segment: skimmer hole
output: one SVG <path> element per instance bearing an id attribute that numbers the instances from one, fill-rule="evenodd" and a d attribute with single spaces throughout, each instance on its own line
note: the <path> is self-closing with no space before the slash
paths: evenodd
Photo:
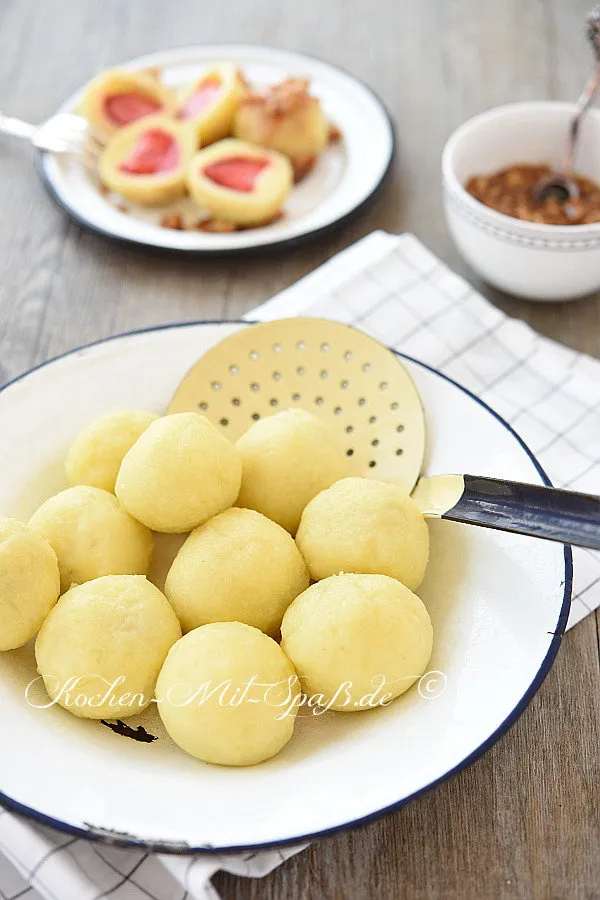
<path id="1" fill-rule="evenodd" d="M 254 412 L 251 416 L 252 420 L 256 421 L 260 419 L 260 414 L 256 412 Z"/>
<path id="2" fill-rule="evenodd" d="M 403 450 L 400 448 L 398 448 L 395 453 L 396 453 L 396 456 L 400 456 L 403 454 Z"/>
<path id="3" fill-rule="evenodd" d="M 335 415 L 339 415 L 343 412 L 342 407 L 338 406 L 336 406 L 333 411 Z"/>
<path id="4" fill-rule="evenodd" d="M 369 420 L 368 420 L 370 424 L 373 424 L 377 421 L 376 416 L 373 415 L 369 417 Z"/>
<path id="5" fill-rule="evenodd" d="M 279 343 L 274 343 L 272 347 L 273 352 L 279 355 L 282 351 L 282 345 Z"/>
<path id="6" fill-rule="evenodd" d="M 347 362 L 351 360 L 353 355 L 351 351 L 347 350 L 348 351 L 345 351 L 343 355 L 343 359 Z"/>
<path id="7" fill-rule="evenodd" d="M 328 371 L 324 369 L 320 371 L 320 378 L 323 380 L 327 379 L 328 375 Z"/>
<path id="8" fill-rule="evenodd" d="M 274 407 L 278 405 L 278 401 L 277 398 L 272 397 L 269 401 L 270 406 Z"/>
<path id="9" fill-rule="evenodd" d="M 215 381 L 211 382 L 211 388 L 215 391 L 220 391 L 222 386 L 220 382 L 218 381 Z"/>
<path id="10" fill-rule="evenodd" d="M 296 372 L 299 376 L 303 376 L 305 373 L 305 369 L 303 366 L 299 366 L 296 368 Z"/>
<path id="11" fill-rule="evenodd" d="M 259 352 L 255 350 L 251 350 L 249 353 L 249 359 L 253 361 L 256 361 L 260 359 L 260 354 Z"/>
<path id="12" fill-rule="evenodd" d="M 374 468 L 376 465 L 376 461 L 374 460 L 370 460 L 368 464 L 369 466 L 369 468 Z"/>
<path id="13" fill-rule="evenodd" d="M 379 389 L 382 390 L 382 391 L 387 389 L 388 387 L 388 382 L 384 381 L 381 381 L 379 384 Z"/>
<path id="14" fill-rule="evenodd" d="M 347 379 L 343 379 L 340 383 L 340 388 L 345 390 L 346 389 L 349 387 L 349 382 Z"/>
<path id="15" fill-rule="evenodd" d="M 292 394 L 292 401 L 294 402 L 298 402 L 301 400 L 301 396 L 299 393 L 296 393 Z"/>
<path id="16" fill-rule="evenodd" d="M 239 374 L 240 370 L 238 365 L 234 364 L 229 365 L 229 372 L 234 375 L 235 375 Z"/>
<path id="17" fill-rule="evenodd" d="M 402 433 L 404 430 L 404 426 L 403 424 L 399 424 L 396 428 L 396 430 L 398 433 Z"/>
<path id="18" fill-rule="evenodd" d="M 352 448 L 348 448 L 350 449 L 347 449 L 346 454 L 347 456 L 351 456 L 354 454 L 354 450 Z"/>
<path id="19" fill-rule="evenodd" d="M 390 409 L 393 411 L 397 410 L 399 406 L 399 402 L 395 401 L 390 404 Z"/>
<path id="20" fill-rule="evenodd" d="M 321 396 L 317 396 L 315 399 L 315 405 L 317 405 L 319 406 L 323 404 L 324 400 L 325 399 Z"/>
<path id="21" fill-rule="evenodd" d="M 366 402 L 366 398 L 362 397 L 360 397 L 358 401 L 358 405 L 361 407 L 365 406 L 367 401 Z"/>
<path id="22" fill-rule="evenodd" d="M 256 382 L 252 382 L 250 385 L 250 390 L 254 392 L 258 392 L 260 389 L 260 385 Z"/>
<path id="23" fill-rule="evenodd" d="M 371 371 L 371 365 L 369 362 L 365 362 L 362 367 L 363 372 L 367 373 Z"/>
<path id="24" fill-rule="evenodd" d="M 208 408 L 208 403 L 204 401 L 203 401 L 198 404 L 198 405 L 201 410 L 207 410 Z"/>
<path id="25" fill-rule="evenodd" d="M 229 420 L 226 418 L 224 417 L 220 419 L 220 423 L 222 426 L 226 426 L 229 424 Z"/>
<path id="26" fill-rule="evenodd" d="M 278 382 L 281 378 L 281 372 L 280 372 L 276 370 L 272 372 L 272 379 Z"/>
<path id="27" fill-rule="evenodd" d="M 233 406 L 238 407 L 241 405 L 241 401 L 239 397 L 234 397 L 233 399 L 232 397 L 231 403 Z"/>
<path id="28" fill-rule="evenodd" d="M 305 349 L 306 349 L 306 344 L 303 340 L 299 340 L 296 344 L 296 348 L 301 351 Z"/>
<path id="29" fill-rule="evenodd" d="M 345 431 L 346 429 L 346 433 L 351 433 L 354 431 L 354 427 L 351 425 L 347 425 Z"/>
<path id="30" fill-rule="evenodd" d="M 330 348 L 329 349 L 329 345 L 327 342 L 323 342 L 322 344 L 321 342 L 320 348 L 321 352 L 328 352 Z"/>
<path id="31" fill-rule="evenodd" d="M 375 439 L 371 441 L 371 445 L 376 448 L 379 444 L 379 440 L 377 439 Z"/>

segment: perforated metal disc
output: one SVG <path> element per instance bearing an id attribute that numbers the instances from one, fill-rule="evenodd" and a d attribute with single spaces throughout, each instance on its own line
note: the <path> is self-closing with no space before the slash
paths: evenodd
<path id="1" fill-rule="evenodd" d="M 343 437 L 346 454 L 354 458 L 356 473 L 397 483 L 410 492 L 419 478 L 425 452 L 425 425 L 423 408 L 414 383 L 399 359 L 378 342 L 352 327 L 327 320 L 311 318 L 293 318 L 249 326 L 227 338 L 209 350 L 187 374 L 173 397 L 169 412 L 198 411 L 207 416 L 230 440 L 235 441 L 258 419 L 289 408 L 300 408 L 311 412 L 331 424 Z"/>

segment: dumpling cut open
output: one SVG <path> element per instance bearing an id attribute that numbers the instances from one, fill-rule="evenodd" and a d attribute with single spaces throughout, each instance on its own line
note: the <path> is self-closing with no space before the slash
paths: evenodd
<path id="1" fill-rule="evenodd" d="M 184 126 L 164 116 L 148 116 L 122 129 L 110 140 L 101 157 L 99 167 L 100 178 L 105 186 L 134 202 L 149 206 L 165 204 L 182 197 L 186 190 L 186 170 L 195 148 L 193 136 Z"/>
<path id="2" fill-rule="evenodd" d="M 189 191 L 196 203 L 211 213 L 214 218 L 231 222 L 240 227 L 250 227 L 267 223 L 280 214 L 283 205 L 292 188 L 293 172 L 289 160 L 282 154 L 238 140 L 230 138 L 218 142 L 195 153 L 188 167 L 187 183 Z"/>

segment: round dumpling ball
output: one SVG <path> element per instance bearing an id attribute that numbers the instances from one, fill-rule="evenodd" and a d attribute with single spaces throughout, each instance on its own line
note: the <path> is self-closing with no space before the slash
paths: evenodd
<path id="1" fill-rule="evenodd" d="M 121 506 L 114 495 L 99 488 L 88 486 L 76 486 L 60 492 L 47 500 L 30 519 L 29 526 L 48 541 L 58 557 L 62 591 L 68 590 L 73 584 L 80 584 L 105 575 L 147 574 L 149 568 L 152 549 L 152 536 L 150 530 L 130 516 Z"/>
<path id="2" fill-rule="evenodd" d="M 39 535 L 15 519 L 0 517 L 0 652 L 22 646 L 35 636 L 47 615 L 58 599 L 60 588 L 60 577 L 56 554 L 47 542 Z"/>
<path id="3" fill-rule="evenodd" d="M 173 563 L 166 579 L 165 592 L 179 618 L 184 632 L 212 622 L 237 621 L 251 625 L 273 636 L 277 634 L 285 611 L 294 598 L 309 586 L 309 577 L 306 565 L 292 537 L 280 526 L 253 510 L 232 508 L 211 519 L 192 532 L 183 545 Z"/>
<path id="4" fill-rule="evenodd" d="M 176 616 L 164 595 L 143 576 L 128 575 L 120 576 L 108 575 L 72 588 L 62 596 L 45 621 L 36 640 L 35 651 L 37 665 L 50 698 L 77 716 L 94 719 L 106 718 L 115 719 L 137 714 L 153 700 L 156 680 L 170 647 L 181 637 L 181 630 Z"/>
<path id="5" fill-rule="evenodd" d="M 254 509 L 276 522 L 292 534 L 296 533 L 304 506 L 319 492 L 350 473 L 350 465 L 344 449 L 335 432 L 324 421 L 301 409 L 291 409 L 259 420 L 237 441 L 236 448 L 241 456 L 243 469 L 241 489 L 237 501 L 237 506 Z"/>
<path id="6" fill-rule="evenodd" d="M 118 474 L 115 490 L 121 504 L 130 514 L 153 530 L 160 532 L 179 533 L 190 531 L 206 520 L 232 506 L 237 496 L 241 480 L 241 462 L 232 444 L 202 415 L 195 413 L 179 413 L 160 418 L 151 424 L 126 454 Z"/>
<path id="7" fill-rule="evenodd" d="M 432 650 L 433 633 L 430 618 L 421 599 L 398 581 L 387 576 L 347 574 L 329 577 L 311 586 L 289 606 L 282 623 L 282 649 L 291 660 L 301 680 L 303 690 L 309 698 L 316 698 L 319 705 L 343 711 L 357 711 L 385 704 L 406 691 L 425 672 Z"/>
<path id="8" fill-rule="evenodd" d="M 117 409 L 93 421 L 77 435 L 67 454 L 65 465 L 67 479 L 70 485 L 90 485 L 113 493 L 118 472 L 124 455 L 151 423 L 157 419 L 157 415 L 146 411 L 126 409 Z"/>
<path id="9" fill-rule="evenodd" d="M 396 485 L 364 478 L 348 478 L 338 482 L 316 496 L 304 510 L 296 538 L 299 549 L 307 563 L 312 579 L 319 580 L 341 572 L 388 575 L 400 581 L 413 591 L 422 583 L 429 555 L 429 533 L 425 519 L 412 499 Z"/>
<path id="10" fill-rule="evenodd" d="M 167 731 L 175 743 L 191 755 L 206 762 L 232 766 L 248 766 L 267 760 L 280 751 L 292 736 L 300 691 L 294 668 L 277 643 L 257 629 L 239 622 L 224 622 L 205 625 L 190 632 L 171 648 L 158 679 L 156 690 L 159 713 Z"/>

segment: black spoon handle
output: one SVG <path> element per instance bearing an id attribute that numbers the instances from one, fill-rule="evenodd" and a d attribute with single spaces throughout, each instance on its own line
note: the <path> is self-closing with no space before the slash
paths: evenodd
<path id="1" fill-rule="evenodd" d="M 507 481 L 493 478 L 465 475 L 461 476 L 443 476 L 421 479 L 426 484 L 428 503 L 421 506 L 426 516 L 435 516 L 455 521 L 527 535 L 593 549 L 600 550 L 600 497 L 548 487 Z M 451 479 L 455 487 L 454 496 L 450 495 L 436 504 L 437 499 L 443 497 L 435 482 L 446 483 Z M 414 498 L 418 503 L 418 490 Z"/>

